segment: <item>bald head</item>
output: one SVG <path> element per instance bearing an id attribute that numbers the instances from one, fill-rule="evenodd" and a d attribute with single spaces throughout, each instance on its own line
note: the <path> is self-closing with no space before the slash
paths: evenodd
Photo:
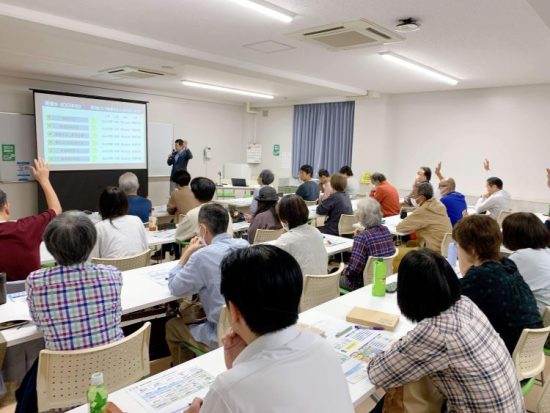
<path id="1" fill-rule="evenodd" d="M 444 195 L 451 192 L 455 192 L 456 184 L 453 178 L 447 178 L 445 179 L 440 181 L 439 183 L 439 187 L 441 195 Z"/>

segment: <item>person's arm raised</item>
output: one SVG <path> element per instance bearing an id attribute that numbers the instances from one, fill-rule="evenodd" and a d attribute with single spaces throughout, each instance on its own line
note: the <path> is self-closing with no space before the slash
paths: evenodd
<path id="1" fill-rule="evenodd" d="M 35 179 L 40 185 L 45 195 L 46 202 L 48 209 L 53 209 L 58 216 L 62 212 L 62 208 L 60 202 L 54 189 L 49 179 L 49 168 L 45 163 L 43 159 L 39 158 L 34 160 L 34 166 L 29 166 L 29 170 L 30 169 Z"/>

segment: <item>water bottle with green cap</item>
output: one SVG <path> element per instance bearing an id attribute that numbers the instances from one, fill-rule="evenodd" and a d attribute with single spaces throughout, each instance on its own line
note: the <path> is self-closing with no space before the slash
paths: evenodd
<path id="1" fill-rule="evenodd" d="M 372 295 L 375 296 L 381 297 L 385 296 L 386 290 L 386 278 L 387 268 L 386 264 L 382 258 L 377 258 L 374 263 L 373 276 Z"/>
<path id="2" fill-rule="evenodd" d="M 104 385 L 103 374 L 102 372 L 97 372 L 92 374 L 91 379 L 91 385 L 88 389 L 86 394 L 89 405 L 89 413 L 104 413 L 107 411 L 108 395 L 107 390 Z"/>

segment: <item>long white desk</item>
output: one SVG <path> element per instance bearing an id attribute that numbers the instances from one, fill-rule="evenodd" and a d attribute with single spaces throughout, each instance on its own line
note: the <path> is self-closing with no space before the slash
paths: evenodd
<path id="1" fill-rule="evenodd" d="M 174 300 L 178 298 L 171 295 L 167 287 L 167 275 L 170 269 L 174 267 L 177 262 L 170 262 L 123 272 L 123 284 L 121 292 L 121 299 L 122 313 L 127 314 Z M 41 334 L 33 323 L 30 323 L 21 327 L 8 329 L 2 331 L 8 347 L 12 346 L 40 338 Z M 17 318 L 26 319 L 31 319 L 26 300 L 13 301 L 8 297 L 6 304 L 0 306 L 0 319 L 4 320 L 12 318 L 17 314 Z"/>
<path id="2" fill-rule="evenodd" d="M 321 321 L 325 318 L 336 318 L 345 321 L 345 316 L 355 305 L 396 314 L 400 314 L 395 294 L 388 294 L 384 297 L 372 297 L 370 285 L 316 307 L 301 314 L 299 322 L 310 325 Z M 196 366 L 215 376 L 226 370 L 223 355 L 223 350 L 219 348 L 202 356 L 146 379 L 142 383 L 155 380 L 162 376 L 166 376 L 191 367 Z M 138 413 L 151 411 L 138 402 L 134 394 L 126 388 L 109 394 L 109 400 L 113 402 L 122 410 L 126 412 Z M 375 387 L 367 378 L 354 384 L 348 382 L 350 394 L 353 404 L 357 406 L 374 393 Z M 410 330 L 414 325 L 402 316 L 394 332 L 394 336 L 396 340 Z M 188 406 L 182 405 L 171 405 L 165 410 L 161 410 L 162 413 L 167 412 L 182 411 Z M 70 410 L 74 413 L 87 413 L 87 405 Z M 395 276 L 388 277 L 388 281 L 394 280 Z M 311 395 L 304 395 L 305 398 Z"/>

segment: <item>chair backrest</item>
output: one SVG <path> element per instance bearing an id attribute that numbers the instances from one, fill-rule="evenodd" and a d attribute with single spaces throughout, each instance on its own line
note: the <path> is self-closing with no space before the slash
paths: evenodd
<path id="1" fill-rule="evenodd" d="M 395 252 L 392 256 L 386 257 L 377 257 L 369 256 L 363 272 L 363 278 L 364 286 L 371 284 L 373 280 L 374 263 L 377 259 L 382 258 L 386 264 L 387 269 L 386 276 L 388 276 L 394 273 L 393 268 L 393 259 L 398 256 L 399 250 L 397 247 Z"/>
<path id="2" fill-rule="evenodd" d="M 550 381 L 546 381 L 546 383 L 543 388 L 541 394 L 540 394 L 537 406 L 537 413 L 550 413 Z"/>
<path id="3" fill-rule="evenodd" d="M 342 214 L 340 217 L 338 225 L 338 231 L 340 236 L 350 234 L 354 234 L 355 230 L 354 226 L 353 225 L 358 222 L 358 220 L 355 215 L 351 214 L 353 215 Z"/>
<path id="4" fill-rule="evenodd" d="M 61 351 L 41 350 L 39 358 L 37 384 L 38 407 L 40 412 L 55 409 L 64 409 L 86 403 L 86 391 L 90 384 L 91 375 L 95 372 L 103 372 L 105 385 L 109 392 L 113 392 L 138 381 L 150 373 L 149 354 L 149 343 L 151 326 L 151 322 L 146 322 L 141 328 L 129 336 L 109 344 L 87 349 L 68 351 Z"/>
<path id="5" fill-rule="evenodd" d="M 341 263 L 337 271 L 333 273 L 324 275 L 304 275 L 304 285 L 300 305 L 300 311 L 304 311 L 340 296 L 339 287 L 339 283 L 340 277 L 345 267 L 344 263 Z"/>
<path id="6" fill-rule="evenodd" d="M 306 205 L 306 206 L 310 206 L 317 205 L 318 200 L 314 200 L 312 201 L 304 201 Z"/>
<path id="7" fill-rule="evenodd" d="M 279 238 L 285 231 L 282 227 L 281 229 L 272 230 L 260 229 L 256 230 L 255 236 L 254 239 L 253 244 L 257 244 L 269 241 L 273 241 Z"/>
<path id="8" fill-rule="evenodd" d="M 219 320 L 217 326 L 217 331 L 218 343 L 220 347 L 224 345 L 223 344 L 222 340 L 225 334 L 226 334 L 230 327 L 229 318 L 229 311 L 226 305 L 224 305 L 221 310 Z"/>
<path id="9" fill-rule="evenodd" d="M 92 258 L 91 260 L 93 264 L 100 264 L 111 265 L 115 267 L 121 271 L 125 271 L 138 268 L 144 267 L 150 265 L 151 250 L 147 249 L 147 250 L 139 254 L 131 256 L 119 258 Z"/>
<path id="10" fill-rule="evenodd" d="M 550 332 L 550 326 L 538 329 L 523 329 L 522 333 L 517 343 L 512 356 L 518 379 L 521 380 L 534 377 L 544 370 L 545 364 L 544 344 Z"/>
<path id="11" fill-rule="evenodd" d="M 10 281 L 6 282 L 6 292 L 7 294 L 16 293 L 20 292 L 25 291 L 25 280 L 19 280 L 17 281 Z"/>
<path id="12" fill-rule="evenodd" d="M 542 318 L 544 328 L 545 327 L 550 326 L 550 306 L 546 306 Z"/>
<path id="13" fill-rule="evenodd" d="M 450 243 L 454 241 L 452 237 L 452 233 L 445 233 L 441 245 L 441 253 L 446 259 L 448 256 L 448 248 Z"/>
<path id="14" fill-rule="evenodd" d="M 502 223 L 504 219 L 508 216 L 514 212 L 511 211 L 501 211 L 498 216 L 497 219 L 498 226 L 502 228 Z"/>

